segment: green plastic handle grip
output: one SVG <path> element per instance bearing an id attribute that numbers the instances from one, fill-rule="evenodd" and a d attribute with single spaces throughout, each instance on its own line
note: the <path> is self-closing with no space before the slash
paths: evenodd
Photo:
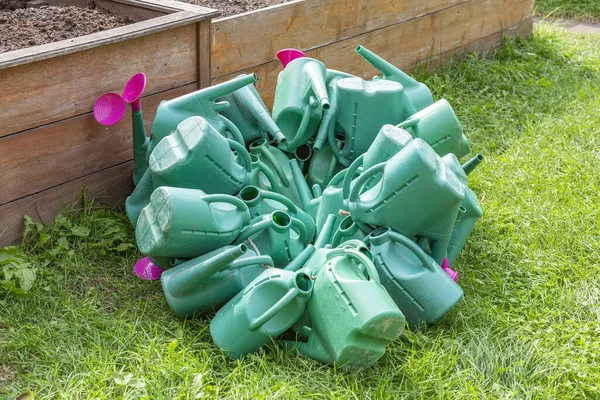
<path id="1" fill-rule="evenodd" d="M 250 150 L 255 149 L 267 159 L 270 163 L 275 172 L 279 177 L 283 185 L 287 187 L 290 183 L 285 173 L 279 165 L 278 161 L 276 159 L 273 155 L 266 147 L 269 143 L 264 139 L 260 139 L 254 143 L 260 141 L 261 144 L 253 147 L 251 143 Z"/>
<path id="2" fill-rule="evenodd" d="M 348 199 L 348 204 L 357 200 L 363 187 L 370 178 L 374 175 L 378 173 L 383 171 L 387 163 L 383 162 L 376 165 L 363 172 L 357 179 L 355 185 L 353 186 Z M 363 223 L 357 218 L 353 219 L 360 229 L 361 229 L 365 232 L 368 232 L 372 230 L 369 226 Z"/>
<path id="3" fill-rule="evenodd" d="M 288 198 L 283 195 L 269 191 L 265 191 L 261 190 L 259 196 L 264 197 L 262 198 L 273 200 L 278 202 L 284 206 L 290 211 L 295 214 L 298 214 L 298 207 Z"/>
<path id="4" fill-rule="evenodd" d="M 244 168 L 249 172 L 253 171 L 252 170 L 252 164 L 250 156 L 244 145 L 241 144 L 231 139 L 227 139 L 228 142 L 231 148 L 238 152 L 242 159 Z"/>
<path id="5" fill-rule="evenodd" d="M 259 170 L 265 175 L 271 186 L 271 190 L 277 191 L 280 189 L 280 185 L 278 180 L 275 174 L 266 164 L 261 161 L 260 160 L 257 156 L 253 155 L 258 161 L 253 162 L 257 167 L 258 171 Z"/>
<path id="6" fill-rule="evenodd" d="M 421 248 L 414 242 L 408 238 L 395 232 L 388 228 L 388 231 L 382 235 L 386 235 L 391 240 L 401 244 L 408 248 L 419 260 L 421 263 L 433 272 L 435 272 L 435 267 L 433 264 L 431 259 L 427 257 Z"/>
<path id="7" fill-rule="evenodd" d="M 350 191 L 351 185 L 352 180 L 360 168 L 363 164 L 364 154 L 356 159 L 346 170 L 346 173 L 344 177 L 342 189 L 342 198 L 347 199 L 349 195 Z"/>
<path id="8" fill-rule="evenodd" d="M 373 264 L 370 259 L 363 254 L 352 248 L 335 248 L 327 253 L 326 260 L 329 261 L 333 258 L 339 256 L 347 256 L 357 262 L 364 265 L 368 272 L 369 281 L 374 281 L 380 285 L 380 280 L 379 275 Z M 358 270 L 362 273 L 363 271 Z"/>
<path id="9" fill-rule="evenodd" d="M 299 237 L 299 241 L 303 243 L 304 244 L 308 244 L 309 241 L 307 235 L 307 231 L 306 227 L 304 223 L 298 219 L 290 216 L 291 224 L 291 228 L 295 230 Z"/>

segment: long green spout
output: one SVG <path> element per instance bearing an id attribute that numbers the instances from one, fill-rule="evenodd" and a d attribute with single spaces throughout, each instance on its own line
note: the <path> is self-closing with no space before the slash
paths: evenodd
<path id="1" fill-rule="evenodd" d="M 316 250 L 314 246 L 310 244 L 308 244 L 287 266 L 282 269 L 290 271 L 297 271 L 303 267 L 313 254 Z"/>
<path id="2" fill-rule="evenodd" d="M 289 163 L 290 169 L 291 167 L 292 174 L 303 208 L 305 211 L 313 206 L 313 199 L 311 194 L 310 189 L 302 171 L 296 159 L 291 159 Z"/>
<path id="3" fill-rule="evenodd" d="M 318 63 L 313 61 L 314 62 L 308 62 L 304 67 L 304 72 L 310 80 L 313 91 L 317 100 L 324 110 L 330 109 L 329 98 L 325 81 L 325 77 Z"/>
<path id="4" fill-rule="evenodd" d="M 477 154 L 477 155 L 462 165 L 462 167 L 466 175 L 468 175 L 484 160 L 484 156 L 481 154 Z"/>
<path id="5" fill-rule="evenodd" d="M 146 135 L 146 130 L 145 132 L 143 117 L 141 109 L 132 111 L 133 153 L 133 181 L 136 186 L 142 177 L 148 166 L 146 162 L 146 154 L 149 143 L 149 139 Z"/>

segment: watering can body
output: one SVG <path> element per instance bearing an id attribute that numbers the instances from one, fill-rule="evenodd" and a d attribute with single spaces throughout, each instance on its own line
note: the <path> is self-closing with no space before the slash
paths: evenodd
<path id="1" fill-rule="evenodd" d="M 430 145 L 437 154 L 441 156 L 451 153 L 455 154 L 459 158 L 469 154 L 471 150 L 468 140 L 463 133 L 463 129 L 450 105 L 446 100 L 442 99 L 422 110 L 416 113 L 398 126 L 407 130 L 415 138 L 420 138 Z"/>
<path id="2" fill-rule="evenodd" d="M 320 150 L 314 153 L 309 164 L 307 176 L 307 182 L 312 188 L 316 183 L 323 188 L 327 187 L 332 178 L 345 167 L 338 161 L 331 148 L 328 142 L 325 142 Z"/>
<path id="3" fill-rule="evenodd" d="M 271 341 L 293 325 L 303 313 L 312 291 L 312 281 L 306 270 L 302 269 L 295 272 L 273 268 L 268 268 L 217 312 L 210 325 L 210 332 L 215 344 L 225 352 L 227 356 L 234 359 L 256 350 Z"/>
<path id="4" fill-rule="evenodd" d="M 316 227 L 314 219 L 286 197 L 280 194 L 261 189 L 255 186 L 246 186 L 240 192 L 238 196 L 248 207 L 252 218 L 270 214 L 275 211 L 280 210 L 284 211 L 290 216 L 296 218 L 302 222 L 306 229 L 307 241 L 312 241 L 316 235 Z"/>
<path id="5" fill-rule="evenodd" d="M 463 296 L 463 291 L 433 259 L 429 256 L 412 240 L 387 228 L 380 228 L 369 236 L 371 254 L 380 276 L 382 284 L 403 313 L 411 326 L 420 327 L 423 323 L 434 324 L 453 308 Z"/>
<path id="6" fill-rule="evenodd" d="M 346 174 L 347 170 L 342 170 L 331 179 L 328 186 L 324 189 L 320 198 L 320 204 L 317 211 L 316 216 L 317 232 L 320 232 L 329 214 L 335 215 L 335 219 L 334 226 L 337 227 L 344 217 L 344 212 L 348 209 L 343 197 L 342 183 Z"/>
<path id="7" fill-rule="evenodd" d="M 298 146 L 304 144 L 315 135 L 322 118 L 323 110 L 329 109 L 329 100 L 326 85 L 327 70 L 324 64 L 312 58 L 305 57 L 292 60 L 279 75 L 275 93 L 272 115 L 276 123 L 280 128 L 286 140 L 280 143 L 279 147 L 288 152 L 294 152 Z"/>
<path id="8" fill-rule="evenodd" d="M 251 223 L 245 228 L 235 240 L 235 243 L 244 243 L 246 240 L 251 246 L 255 246 L 261 254 L 266 254 L 270 255 L 276 268 L 283 268 L 295 257 L 296 257 L 309 242 L 305 225 L 297 218 L 291 216 L 285 212 L 279 210 L 266 215 L 261 215 L 252 219 Z"/>
<path id="9" fill-rule="evenodd" d="M 153 191 L 153 183 L 151 169 L 146 169 L 144 173 L 130 196 L 127 197 L 125 203 L 126 214 L 134 229 L 137 224 L 138 218 L 141 213 L 143 208 L 147 206 L 150 201 L 150 197 Z"/>
<path id="10" fill-rule="evenodd" d="M 151 139 L 148 148 L 147 158 L 150 155 L 154 148 L 162 139 L 170 134 L 181 122 L 190 117 L 195 116 L 203 116 L 219 133 L 224 134 L 228 131 L 235 136 L 237 141 L 243 144 L 243 137 L 236 126 L 226 118 L 220 115 L 218 111 L 225 109 L 230 105 L 226 102 L 216 103 L 217 99 L 245 86 L 255 83 L 257 79 L 254 75 L 250 74 L 237 77 L 229 81 L 225 82 L 184 95 L 171 100 L 162 101 L 157 108 L 151 131 Z"/>
<path id="11" fill-rule="evenodd" d="M 359 78 L 344 78 L 337 81 L 338 95 L 336 119 L 337 123 L 345 137 L 344 143 L 341 149 L 332 148 L 338 159 L 343 165 L 348 166 L 355 159 L 367 151 L 383 125 L 388 124 L 398 125 L 416 111 L 404 93 L 402 85 L 396 82 L 384 80 L 365 81 Z M 329 131 L 329 144 L 334 143 L 334 131 Z"/>
<path id="12" fill-rule="evenodd" d="M 408 237 L 421 236 L 428 238 L 432 241 L 433 258 L 440 264 L 446 256 L 447 248 L 461 203 L 465 197 L 464 187 L 458 180 L 455 175 L 432 149 L 420 139 L 415 139 L 388 161 L 376 165 L 363 172 L 354 183 L 350 191 L 348 202 L 350 213 L 361 229 L 368 231 L 368 225 L 374 227 L 383 226 L 388 227 Z M 362 188 L 375 175 L 379 175 L 379 181 L 363 193 Z"/>
<path id="13" fill-rule="evenodd" d="M 339 365 L 349 369 L 359 369 L 373 364 L 384 354 L 387 344 L 397 339 L 404 329 L 405 319 L 401 312 L 379 282 L 379 278 L 374 266 L 367 256 L 352 248 L 318 249 L 306 264 L 316 276 L 312 295 L 308 305 L 306 314 L 293 328 L 302 336 L 307 338 L 307 342 L 284 342 L 301 353 L 318 361 Z"/>
<path id="14" fill-rule="evenodd" d="M 422 83 L 417 81 L 413 78 L 382 58 L 378 56 L 362 46 L 358 46 L 356 50 L 364 59 L 383 74 L 384 79 L 397 82 L 403 85 L 406 94 L 417 111 L 421 110 L 429 105 L 433 104 L 433 97 L 428 87 Z"/>
<path id="15" fill-rule="evenodd" d="M 152 153 L 149 160 L 150 168 L 152 172 L 154 187 L 165 186 L 194 189 L 199 189 L 209 194 L 221 193 L 226 194 L 235 194 L 251 180 L 251 164 L 250 157 L 244 147 L 235 141 L 226 139 L 222 136 L 202 117 L 190 117 L 179 124 L 174 132 L 161 140 Z M 237 151 L 237 157 L 231 148 Z M 238 158 L 242 161 L 243 165 L 238 162 Z"/>
<path id="16" fill-rule="evenodd" d="M 202 190 L 185 189 L 169 187 L 159 187 L 152 194 L 149 205 L 142 210 L 136 228 L 136 237 L 138 246 L 141 252 L 147 255 L 192 258 L 230 244 L 234 241 L 244 227 L 250 223 L 250 216 L 247 206 L 239 199 L 232 196 L 220 194 L 207 195 Z"/>
<path id="17" fill-rule="evenodd" d="M 176 315 L 180 317 L 186 317 L 201 313 L 217 310 L 241 291 L 268 267 L 272 267 L 273 263 L 269 256 L 258 256 L 252 250 L 243 248 L 243 253 L 236 249 L 244 245 L 237 246 L 226 246 L 180 264 L 164 272 L 161 276 L 161 283 L 167 302 Z"/>

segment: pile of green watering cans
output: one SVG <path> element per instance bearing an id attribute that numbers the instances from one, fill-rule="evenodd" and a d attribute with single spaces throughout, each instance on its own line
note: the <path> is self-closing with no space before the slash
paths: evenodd
<path id="1" fill-rule="evenodd" d="M 470 147 L 451 105 L 445 100 L 434 101 L 430 89 L 360 45 L 355 51 L 383 74 L 368 80 L 330 69 L 318 60 L 304 56 L 290 60 L 279 75 L 271 114 L 254 87 L 256 76 L 247 75 L 161 103 L 157 108 L 150 137 L 146 137 L 140 112 L 133 117 L 136 188 L 126 201 L 127 215 L 135 228 L 138 249 L 163 271 L 160 277 L 167 303 L 179 318 L 215 312 L 209 329 L 215 344 L 233 359 L 255 351 L 286 333 L 287 340 L 278 341 L 286 348 L 319 361 L 355 370 L 371 365 L 383 356 L 387 345 L 397 340 L 408 322 L 413 329 L 438 322 L 464 296 L 452 265 L 482 213 L 476 194 L 469 188 L 467 176 L 483 159 L 480 154 L 462 164 L 458 161 L 470 153 Z"/>

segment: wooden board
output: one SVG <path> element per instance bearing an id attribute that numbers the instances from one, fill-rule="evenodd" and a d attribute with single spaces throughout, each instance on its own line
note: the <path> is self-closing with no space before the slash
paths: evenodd
<path id="1" fill-rule="evenodd" d="M 127 80 L 134 74 L 140 71 L 146 73 L 148 81 L 145 93 L 151 94 L 188 84 L 197 81 L 197 45 L 196 24 L 191 24 L 163 32 L 160 32 L 123 42 L 108 45 L 24 65 L 0 71 L 0 111 L 0 137 L 75 116 L 90 112 L 97 98 L 104 93 L 113 91 L 121 92 Z"/>
<path id="2" fill-rule="evenodd" d="M 35 193 L 123 162 L 132 159 L 131 119 L 129 111 L 121 122 L 109 127 L 105 127 L 96 122 L 91 113 L 72 118 L 14 135 L 0 138 L 0 170 L 4 171 L 0 176 L 0 205 L 5 203 Z M 196 90 L 197 84 L 193 83 L 188 85 L 149 96 L 142 100 L 146 130 L 149 135 L 155 112 L 160 101 L 173 98 Z"/>
<path id="3" fill-rule="evenodd" d="M 24 229 L 23 216 L 27 215 L 37 222 L 47 223 L 52 221 L 57 213 L 73 204 L 81 195 L 83 188 L 87 185 L 89 196 L 112 205 L 120 204 L 131 191 L 133 186 L 131 180 L 132 162 L 125 162 L 67 183 L 0 206 L 0 246 L 8 245 L 21 237 Z"/>
<path id="4" fill-rule="evenodd" d="M 401 68 L 405 68 L 423 60 L 441 55 L 492 35 L 531 19 L 533 1 L 529 0 L 473 0 L 473 1 L 449 8 L 382 29 L 307 51 L 307 55 L 323 61 L 329 68 L 341 70 L 365 78 L 369 78 L 379 73 L 353 50 L 359 43 Z M 242 73 L 255 73 L 259 79 L 256 86 L 266 105 L 270 108 L 272 104 L 277 77 L 282 68 L 279 61 L 273 61 L 262 65 L 235 72 L 229 75 L 213 78 L 213 84 L 230 79 Z"/>
<path id="5" fill-rule="evenodd" d="M 290 47 L 307 50 L 373 31 L 466 2 L 471 0 L 405 0 L 401 1 L 379 0 L 304 0 L 284 4 L 253 12 L 221 19 L 214 21 L 212 77 L 217 77 L 276 59 L 276 52 L 281 49 Z"/>

